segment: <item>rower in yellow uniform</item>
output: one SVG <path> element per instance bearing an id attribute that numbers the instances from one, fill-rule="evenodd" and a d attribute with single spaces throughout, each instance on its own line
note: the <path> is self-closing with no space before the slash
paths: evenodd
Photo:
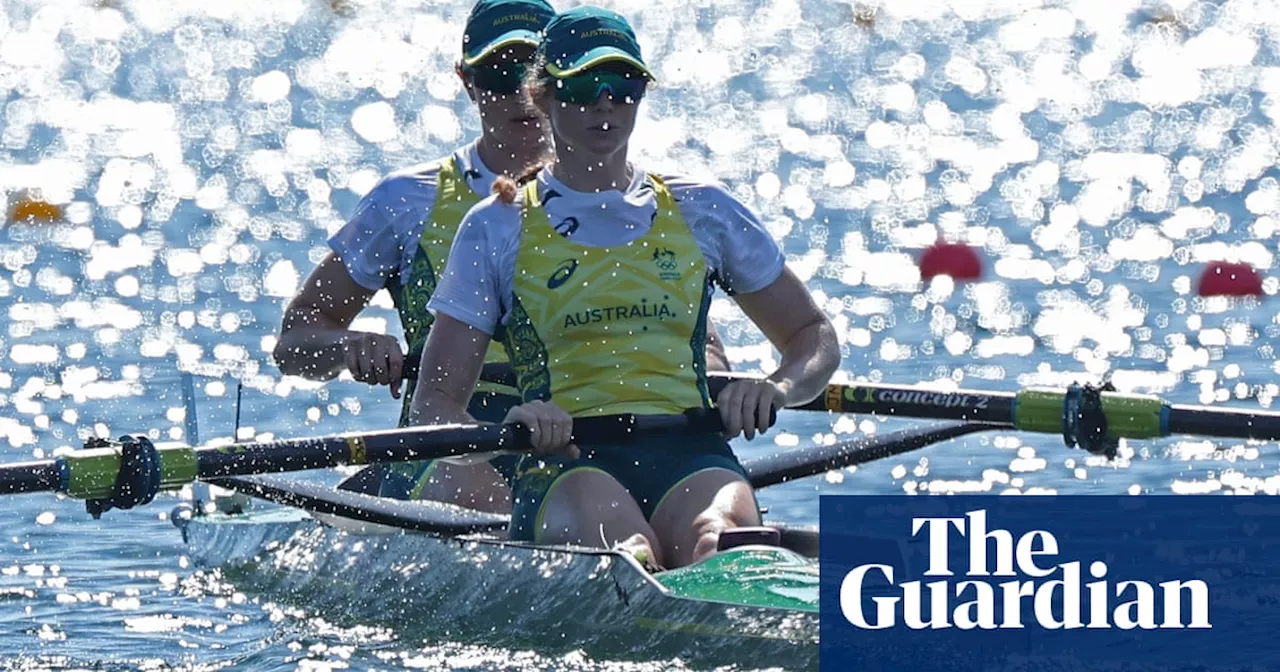
<path id="1" fill-rule="evenodd" d="M 351 322 L 379 289 L 387 288 L 400 316 L 410 358 L 418 358 L 434 318 L 425 308 L 442 272 L 454 236 L 465 213 L 487 193 L 499 175 L 517 173 L 547 151 L 547 137 L 539 119 L 524 108 L 519 91 L 524 71 L 554 10 L 545 0 L 480 0 L 467 19 L 457 74 L 482 119 L 482 136 L 441 159 L 390 174 L 362 199 L 350 221 L 329 240 L 332 251 L 316 268 L 286 310 L 275 356 L 283 373 L 328 380 L 345 369 L 362 382 L 389 386 L 393 398 L 400 398 L 405 356 L 396 337 L 349 330 Z M 459 465 L 430 461 L 368 467 L 340 487 L 399 498 L 429 498 L 489 511 L 509 511 L 509 485 L 516 459 L 504 455 L 487 464 Z M 511 389 L 487 384 L 471 399 L 469 409 L 477 417 L 499 421 L 518 399 Z M 507 361 L 500 344 L 495 343 L 485 356 L 488 362 Z M 410 377 L 402 408 L 401 425 L 412 398 L 414 379 Z"/>
<path id="2" fill-rule="evenodd" d="M 525 85 L 530 104 L 551 127 L 555 160 L 529 172 L 520 185 L 506 177 L 495 182 L 496 194 L 471 210 L 462 223 L 430 306 L 437 318 L 422 355 L 412 421 L 423 424 L 472 420 L 465 411 L 493 335 L 500 334 L 516 374 L 522 402 L 504 420 L 526 423 L 533 431 L 535 453 L 521 458 L 514 487 L 510 538 L 548 544 L 623 546 L 655 566 L 679 567 L 715 552 L 721 531 L 761 522 L 754 494 L 724 435 L 672 436 L 622 444 L 571 445 L 572 418 L 620 413 L 672 414 L 690 407 L 711 407 L 703 352 L 713 285 L 724 287 L 782 355 L 779 367 L 765 379 L 733 382 L 714 399 L 730 438 L 742 434 L 749 440 L 768 427 L 771 410 L 810 401 L 820 394 L 840 361 L 835 331 L 802 282 L 786 267 L 779 247 L 752 212 L 720 185 L 680 176 L 649 174 L 627 162 L 627 149 L 639 105 L 652 79 L 628 22 L 613 12 L 585 5 L 562 13 L 549 23 Z"/>
<path id="3" fill-rule="evenodd" d="M 442 271 L 454 236 L 465 213 L 485 196 L 498 176 L 517 174 L 549 150 L 542 120 L 525 106 L 520 91 L 524 71 L 554 10 L 543 0 L 480 0 L 467 19 L 457 73 L 482 122 L 482 137 L 437 160 L 390 174 L 362 199 L 350 221 L 329 240 L 332 252 L 317 266 L 286 310 L 274 355 L 283 373 L 327 381 L 347 369 L 356 380 L 389 387 L 393 397 L 399 398 L 406 358 L 396 337 L 351 330 L 350 325 L 379 289 L 387 288 L 394 301 L 406 336 L 409 361 L 417 362 L 434 317 L 425 309 Z M 500 513 L 509 510 L 509 489 L 517 457 L 500 455 L 489 464 L 459 465 L 433 461 L 369 467 L 339 487 L 399 498 L 427 498 Z M 477 419 L 499 421 L 519 399 L 514 389 L 481 383 L 468 408 Z M 713 331 L 708 343 L 709 367 L 728 370 L 728 362 Z M 485 362 L 507 362 L 503 347 L 495 342 L 488 350 Z M 402 408 L 409 409 L 414 377 L 410 377 Z"/>

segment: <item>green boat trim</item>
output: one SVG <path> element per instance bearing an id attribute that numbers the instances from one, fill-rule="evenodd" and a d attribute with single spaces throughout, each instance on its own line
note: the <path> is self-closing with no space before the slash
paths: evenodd
<path id="1" fill-rule="evenodd" d="M 787 548 L 763 546 L 744 546 L 717 553 L 695 564 L 653 575 L 654 580 L 675 597 L 734 605 L 748 605 L 818 613 L 818 580 L 817 563 Z"/>

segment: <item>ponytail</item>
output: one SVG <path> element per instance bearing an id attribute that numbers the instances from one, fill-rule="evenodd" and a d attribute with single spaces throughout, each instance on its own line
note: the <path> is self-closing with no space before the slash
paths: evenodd
<path id="1" fill-rule="evenodd" d="M 492 193 L 497 195 L 500 202 L 507 204 L 513 204 L 516 198 L 518 189 L 516 181 L 506 175 L 502 175 L 497 178 L 492 186 Z"/>
<path id="2" fill-rule="evenodd" d="M 515 203 L 518 193 L 519 187 L 534 179 L 540 170 L 551 165 L 552 161 L 550 157 L 544 156 L 527 166 L 518 177 L 514 178 L 504 175 L 497 177 L 491 189 L 492 193 L 497 194 L 500 201 L 507 204 Z"/>

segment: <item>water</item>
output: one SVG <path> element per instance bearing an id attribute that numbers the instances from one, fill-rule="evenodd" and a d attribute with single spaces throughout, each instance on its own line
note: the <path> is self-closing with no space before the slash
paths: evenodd
<path id="1" fill-rule="evenodd" d="M 759 212 L 841 331 L 845 376 L 906 383 L 943 380 L 991 390 L 1111 378 L 1121 390 L 1159 393 L 1176 402 L 1268 406 L 1276 395 L 1274 276 L 1260 301 L 1195 298 L 1195 278 L 1208 259 L 1239 259 L 1272 270 L 1280 195 L 1276 172 L 1279 14 L 1266 2 L 852 2 L 726 1 L 613 4 L 633 18 L 663 84 L 646 100 L 632 153 L 642 166 L 716 176 Z M 199 2 L 5 0 L 0 20 L 0 199 L 6 211 L 29 195 L 63 205 L 68 224 L 0 229 L 0 358 L 0 457 L 6 462 L 49 456 L 91 437 L 145 432 L 160 440 L 184 438 L 178 370 L 196 372 L 202 438 L 231 435 L 237 381 L 244 385 L 241 425 L 246 436 L 292 436 L 392 426 L 399 410 L 386 393 L 344 380 L 321 385 L 281 377 L 268 359 L 284 302 L 327 249 L 324 240 L 385 171 L 439 156 L 479 131 L 451 69 L 468 3 L 251 1 Z M 496 649 L 382 626 L 350 624 L 272 600 L 190 566 L 166 513 L 176 498 L 91 521 L 78 502 L 24 495 L 0 507 L 0 667 L 16 669 L 673 669 L 682 661 L 599 661 L 589 654 Z M 1127 443 L 1114 464 L 1063 446 L 1060 437 L 987 432 L 859 468 L 761 491 L 772 517 L 813 524 L 822 493 L 1268 493 L 1280 491 L 1272 446 L 1187 438 Z M 920 423 L 788 413 L 773 438 L 735 445 L 742 456 Z M 911 259 L 938 235 L 979 246 L 988 266 L 981 283 L 921 282 Z M 737 368 L 752 371 L 774 362 L 770 348 L 730 301 L 720 296 L 712 310 Z M 382 295 L 356 328 L 396 330 L 389 301 Z"/>

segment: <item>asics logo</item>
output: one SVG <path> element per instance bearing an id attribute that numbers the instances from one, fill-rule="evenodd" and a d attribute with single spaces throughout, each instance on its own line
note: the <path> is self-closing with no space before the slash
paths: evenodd
<path id="1" fill-rule="evenodd" d="M 579 262 L 575 259 L 567 259 L 560 264 L 547 281 L 547 285 L 548 289 L 556 289 L 568 281 L 576 270 Z"/>
<path id="2" fill-rule="evenodd" d="M 556 231 L 566 238 L 570 236 L 578 230 L 579 226 L 578 220 L 574 217 L 567 217 L 554 227 Z"/>

